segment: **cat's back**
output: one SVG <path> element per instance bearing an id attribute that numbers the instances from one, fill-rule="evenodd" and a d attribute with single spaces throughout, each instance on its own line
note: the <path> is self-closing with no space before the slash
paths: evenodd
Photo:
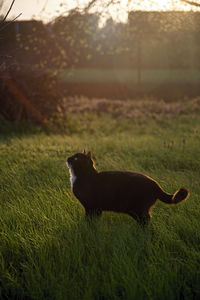
<path id="1" fill-rule="evenodd" d="M 114 180 L 119 181 L 117 180 L 123 181 L 123 180 L 127 181 L 128 180 L 149 181 L 149 180 L 152 181 L 153 179 L 148 176 L 144 174 L 135 172 L 127 171 L 103 171 L 98 173 L 98 178 L 101 180 Z"/>
<path id="2" fill-rule="evenodd" d="M 157 182 L 150 177 L 144 174 L 128 171 L 103 171 L 98 173 L 95 179 L 96 184 L 105 186 L 114 187 L 133 187 L 141 189 L 144 188 L 156 188 L 156 186 L 158 186 Z"/>
<path id="3" fill-rule="evenodd" d="M 104 209 L 113 209 L 113 207 L 117 208 L 129 207 L 131 202 L 132 208 L 138 200 L 142 206 L 141 202 L 149 196 L 147 195 L 153 195 L 153 198 L 158 193 L 159 187 L 157 183 L 151 178 L 144 174 L 127 171 L 104 171 L 97 173 L 91 186 L 92 190 L 92 194 L 96 200 L 96 202 Z M 136 202 L 132 201 L 137 198 Z"/>

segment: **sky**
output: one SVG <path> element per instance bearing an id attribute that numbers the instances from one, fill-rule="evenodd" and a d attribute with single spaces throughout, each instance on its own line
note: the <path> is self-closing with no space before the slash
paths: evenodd
<path id="1" fill-rule="evenodd" d="M 39 19 L 45 22 L 51 20 L 60 14 L 70 10 L 77 7 L 77 3 L 81 8 L 90 0 L 15 0 L 13 7 L 9 15 L 10 19 L 12 19 L 21 13 L 23 14 L 19 18 L 19 20 L 29 19 L 33 18 L 38 20 Z M 117 21 L 125 22 L 127 18 L 127 6 L 131 10 L 174 10 L 190 10 L 195 8 L 178 0 L 162 0 L 158 1 L 154 0 L 120 0 L 120 5 L 118 4 L 109 7 L 106 11 L 108 16 L 111 16 Z M 3 6 L 0 12 L 0 15 L 4 15 L 12 2 L 12 0 L 3 0 Z M 102 11 L 102 4 L 109 0 L 98 0 L 95 10 Z"/>

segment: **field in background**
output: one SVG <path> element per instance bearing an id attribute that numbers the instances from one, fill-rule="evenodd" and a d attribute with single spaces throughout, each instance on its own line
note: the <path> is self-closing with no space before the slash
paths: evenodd
<path id="1" fill-rule="evenodd" d="M 89 69 L 85 68 L 75 69 L 58 71 L 58 75 L 60 79 L 67 82 L 90 83 L 105 83 L 109 82 L 130 83 L 136 84 L 138 81 L 138 69 L 115 69 L 117 68 L 109 69 Z M 192 84 L 199 83 L 200 79 L 200 72 L 198 69 L 187 68 L 183 69 L 141 69 L 141 83 L 154 84 L 163 84 L 172 83 L 176 84 L 183 83 L 190 83 Z"/>
<path id="2" fill-rule="evenodd" d="M 200 138 L 199 99 L 187 100 L 169 103 L 150 99 L 134 101 L 111 101 L 82 98 L 68 99 L 68 109 L 65 116 L 57 116 L 57 133 L 48 132 L 36 127 L 21 124 L 15 125 L 15 129 L 1 120 L 2 130 L 0 140 L 0 240 L 0 298 L 11 299 L 157 299 L 200 299 L 200 241 L 199 218 L 200 205 L 199 200 Z M 156 179 L 166 191 L 172 193 L 183 185 L 189 188 L 191 196 L 183 205 L 167 206 L 160 202 L 153 210 L 151 225 L 145 230 L 127 215 L 105 212 L 100 220 L 89 223 L 85 221 L 83 208 L 73 196 L 70 189 L 69 174 L 65 164 L 66 157 L 84 148 L 91 150 L 95 157 L 96 167 L 100 170 L 117 169 L 122 170 L 126 169 L 146 173 Z"/>
<path id="3" fill-rule="evenodd" d="M 179 69 L 141 69 L 140 71 L 136 69 L 120 69 L 114 68 L 110 69 L 84 68 L 75 68 L 70 70 L 64 69 L 59 71 L 53 70 L 57 75 L 58 83 L 59 81 L 62 87 L 61 90 L 66 90 L 66 94 L 73 96 L 77 95 L 91 98 L 96 97 L 100 98 L 105 97 L 111 99 L 134 99 L 138 97 L 143 97 L 145 96 L 168 100 L 179 100 L 186 96 L 187 97 L 195 97 L 199 95 L 200 91 L 200 87 L 199 83 L 200 79 L 200 70 L 191 68 Z M 47 72 L 52 72 L 52 70 Z"/>

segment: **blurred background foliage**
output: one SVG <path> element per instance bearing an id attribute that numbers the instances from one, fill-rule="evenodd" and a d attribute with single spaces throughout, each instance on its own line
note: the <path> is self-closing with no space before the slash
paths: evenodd
<path id="1" fill-rule="evenodd" d="M 115 22 L 112 18 L 108 18 L 102 27 L 99 14 L 73 9 L 66 16 L 62 15 L 45 24 L 40 21 L 26 21 L 4 22 L 4 29 L 0 31 L 1 46 L 0 69 L 0 84 L 1 102 L 0 115 L 9 120 L 31 119 L 41 122 L 67 107 L 66 102 L 69 96 L 81 96 L 107 98 L 129 99 L 146 95 L 166 99 L 175 99 L 185 96 L 194 96 L 199 95 L 200 89 L 199 81 L 200 77 L 200 13 L 192 11 L 130 11 L 126 23 Z"/>
<path id="2" fill-rule="evenodd" d="M 99 27 L 99 14 L 83 13 L 73 9 L 68 16 L 60 16 L 50 23 L 45 24 L 40 21 L 15 21 L 5 28 L 1 33 L 1 53 L 5 52 L 15 56 L 23 68 L 27 64 L 34 64 L 34 68 L 68 68 L 72 67 L 85 68 L 138 68 L 138 47 L 140 47 L 142 68 L 200 68 L 199 52 L 200 42 L 200 13 L 191 11 L 190 12 L 170 11 L 139 11 L 129 12 L 128 23 L 122 23 L 114 22 L 112 18 L 107 19 L 103 27 Z"/>

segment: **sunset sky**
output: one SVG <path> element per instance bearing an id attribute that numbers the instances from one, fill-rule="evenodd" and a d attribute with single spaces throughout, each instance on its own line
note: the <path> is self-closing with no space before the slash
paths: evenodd
<path id="1" fill-rule="evenodd" d="M 9 16 L 12 18 L 16 17 L 18 14 L 22 13 L 19 19 L 30 19 L 32 18 L 37 19 L 41 19 L 45 21 L 51 20 L 58 15 L 76 7 L 78 2 L 78 6 L 83 6 L 90 1 L 84 0 L 23 0 L 16 0 L 14 4 L 13 8 Z M 127 15 L 127 8 L 131 9 L 140 10 L 190 10 L 195 8 L 180 1 L 182 0 L 162 0 L 158 1 L 154 0 L 138 0 L 134 1 L 126 0 L 121 0 L 120 5 L 116 5 L 110 6 L 107 12 L 115 19 L 119 21 L 126 21 Z M 4 4 L 0 14 L 4 15 L 8 8 L 12 0 L 3 0 Z M 108 1 L 98 0 L 95 8 L 99 11 L 101 11 L 102 3 L 106 3 Z"/>

